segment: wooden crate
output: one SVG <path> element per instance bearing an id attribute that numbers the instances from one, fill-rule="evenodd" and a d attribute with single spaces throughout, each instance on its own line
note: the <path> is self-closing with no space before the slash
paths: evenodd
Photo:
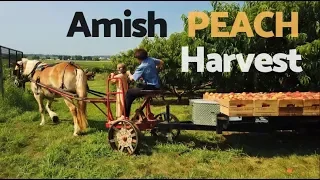
<path id="1" fill-rule="evenodd" d="M 302 116 L 303 112 L 303 107 L 279 107 L 279 116 Z"/>
<path id="2" fill-rule="evenodd" d="M 213 96 L 209 96 L 208 99 L 208 100 L 215 101 L 215 98 Z"/>
<path id="3" fill-rule="evenodd" d="M 285 99 L 283 100 L 278 100 L 279 106 L 279 116 L 302 116 L 303 112 L 303 106 L 304 108 L 303 101 L 304 100 L 296 99 Z"/>
<path id="4" fill-rule="evenodd" d="M 302 99 L 280 99 L 282 100 L 278 100 L 279 104 L 279 107 L 287 107 L 285 108 L 289 107 L 287 108 L 291 107 L 289 108 L 293 107 L 291 108 L 296 107 L 304 107 L 304 104 Z"/>
<path id="5" fill-rule="evenodd" d="M 278 116 L 279 114 L 279 109 L 278 100 L 254 100 L 254 108 L 253 115 L 256 116 Z"/>
<path id="6" fill-rule="evenodd" d="M 306 99 L 304 100 L 303 101 L 304 105 L 303 110 L 303 116 L 320 116 L 320 99 Z"/>
<path id="7" fill-rule="evenodd" d="M 215 98 L 209 94 L 204 94 L 203 99 L 219 102 L 220 106 L 220 111 L 225 114 L 229 116 L 320 116 L 320 99 L 292 99 L 270 100 L 233 100 L 219 99 Z"/>
<path id="8" fill-rule="evenodd" d="M 220 112 L 226 115 L 231 116 L 253 116 L 253 100 L 226 100 L 224 99 L 219 101 L 220 107 Z"/>

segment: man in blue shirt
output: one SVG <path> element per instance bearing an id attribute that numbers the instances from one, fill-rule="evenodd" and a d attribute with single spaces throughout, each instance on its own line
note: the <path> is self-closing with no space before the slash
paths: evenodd
<path id="1" fill-rule="evenodd" d="M 161 60 L 154 58 L 148 57 L 148 53 L 143 49 L 137 49 L 135 52 L 134 57 L 138 60 L 140 64 L 132 76 L 129 72 L 129 76 L 130 80 L 135 81 L 139 80 L 142 77 L 145 83 L 142 88 L 133 88 L 128 90 L 126 94 L 125 101 L 125 111 L 127 118 L 130 116 L 130 112 L 131 106 L 134 100 L 139 97 L 142 97 L 141 90 L 159 90 L 160 88 L 160 80 L 158 74 L 158 69 L 162 69 L 164 62 Z M 119 118 L 124 120 L 124 117 Z"/>

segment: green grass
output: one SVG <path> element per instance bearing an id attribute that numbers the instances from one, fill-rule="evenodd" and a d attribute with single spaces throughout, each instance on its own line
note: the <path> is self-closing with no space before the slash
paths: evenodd
<path id="1" fill-rule="evenodd" d="M 55 126 L 46 114 L 46 126 L 39 127 L 40 117 L 36 102 L 30 92 L 24 93 L 15 88 L 6 87 L 6 95 L 4 100 L 0 101 L 0 178 L 320 178 L 319 150 L 320 144 L 316 137 L 297 136 L 289 134 L 266 135 L 227 133 L 223 136 L 217 135 L 213 132 L 193 131 L 182 131 L 180 137 L 173 143 L 167 143 L 152 137 L 146 132 L 144 137 L 140 155 L 128 156 L 112 151 L 107 141 L 107 131 L 105 127 L 105 116 L 91 104 L 88 105 L 88 112 L 89 128 L 86 135 L 78 137 L 73 137 L 72 117 L 64 103 L 61 99 L 53 103 L 53 110 L 58 113 L 61 122 Z M 187 105 L 173 105 L 171 107 L 171 112 L 181 120 L 191 119 L 191 108 Z M 89 81 L 90 88 L 99 91 L 105 91 L 105 74 L 97 74 L 95 81 Z M 152 108 L 155 114 L 165 111 L 165 106 L 157 106 Z M 136 109 L 141 101 L 136 101 L 132 108 Z M 293 169 L 292 173 L 287 172 L 288 167 Z"/>

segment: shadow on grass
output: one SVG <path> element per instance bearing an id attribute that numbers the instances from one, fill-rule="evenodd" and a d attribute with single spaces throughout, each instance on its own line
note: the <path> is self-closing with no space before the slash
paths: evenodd
<path id="1" fill-rule="evenodd" d="M 88 119 L 88 123 L 90 128 L 93 128 L 97 130 L 98 131 L 103 131 L 107 132 L 108 130 L 106 127 L 106 121 L 92 120 Z M 91 131 L 89 132 L 87 133 L 89 134 L 97 132 L 95 131 Z"/>
<path id="2" fill-rule="evenodd" d="M 72 119 L 62 118 L 63 119 L 59 118 L 59 121 L 56 123 L 54 123 L 50 118 L 46 121 L 52 124 L 53 125 L 57 125 L 63 123 L 65 123 L 73 125 L 73 120 Z"/>
<path id="3" fill-rule="evenodd" d="M 192 149 L 220 150 L 224 151 L 237 149 L 241 151 L 245 154 L 252 157 L 258 157 L 271 158 L 277 156 L 304 155 L 312 155 L 320 153 L 320 145 L 319 134 L 310 135 L 306 135 L 291 133 L 286 133 L 269 134 L 247 133 L 235 133 L 222 136 L 218 136 L 213 140 L 200 140 L 193 136 L 181 135 L 173 142 L 176 143 L 181 143 L 188 146 L 188 150 L 181 153 L 186 153 Z M 166 140 L 159 138 L 147 136 L 142 139 L 143 140 L 141 148 L 141 154 L 151 155 L 154 148 L 158 142 L 164 143 L 168 143 Z"/>
<path id="4" fill-rule="evenodd" d="M 193 135 L 186 135 L 182 132 L 174 142 L 175 143 L 180 143 L 186 145 L 190 149 L 205 149 L 214 151 L 215 150 L 222 150 L 224 151 L 234 149 L 240 150 L 248 156 L 270 158 L 276 156 L 305 155 L 312 155 L 320 153 L 320 143 L 319 134 L 300 134 L 288 132 L 275 133 L 271 134 L 255 133 L 231 133 L 227 132 L 222 136 L 220 135 L 214 136 L 214 139 L 201 140 Z M 165 138 L 149 136 L 149 132 L 142 132 L 142 137 L 140 140 L 140 146 L 139 155 L 152 155 L 156 145 L 159 143 L 168 144 Z M 96 129 L 88 132 L 87 134 L 95 133 L 97 131 L 103 131 L 108 132 L 108 130 L 105 126 L 105 121 L 88 120 L 90 127 Z"/>
<path id="5" fill-rule="evenodd" d="M 246 154 L 250 156 L 270 158 L 276 156 L 304 155 L 312 155 L 320 153 L 320 145 L 319 134 L 302 134 L 282 132 L 283 133 L 265 134 L 252 133 L 244 134 L 233 134 L 225 135 L 225 141 L 221 142 L 219 146 L 223 149 L 225 149 L 229 147 L 235 149 L 241 149 Z"/>

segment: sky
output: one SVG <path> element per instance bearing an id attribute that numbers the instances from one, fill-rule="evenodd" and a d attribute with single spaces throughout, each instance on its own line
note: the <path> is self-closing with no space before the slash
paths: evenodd
<path id="1" fill-rule="evenodd" d="M 109 1 L 103 1 L 53 2 L 32 2 L 28 1 L 24 2 L 1 2 L 0 3 L 0 17 L 1 21 L 0 32 L 0 45 L 23 51 L 26 54 L 34 53 L 41 54 L 80 55 L 84 56 L 99 55 L 112 55 L 137 47 L 143 38 L 133 37 L 115 37 L 114 28 L 111 32 L 111 37 L 103 37 L 103 26 L 100 27 L 100 37 L 86 37 L 81 33 L 75 33 L 73 37 L 66 37 L 75 13 L 79 11 L 83 12 L 91 32 L 91 23 L 92 19 L 112 19 L 116 18 L 123 19 L 127 18 L 123 14 L 126 9 L 130 9 L 132 21 L 137 18 L 142 18 L 147 19 L 148 11 L 155 11 L 155 17 L 165 19 L 167 23 L 167 28 L 168 36 L 174 32 L 181 32 L 183 29 L 183 23 L 181 19 L 181 15 L 192 11 L 199 10 L 199 11 L 212 9 L 209 1 L 174 1 L 170 2 L 158 1 L 157 2 L 143 1 L 138 2 L 122 1 L 115 2 Z M 159 27 L 156 25 L 156 33 L 159 33 Z"/>

